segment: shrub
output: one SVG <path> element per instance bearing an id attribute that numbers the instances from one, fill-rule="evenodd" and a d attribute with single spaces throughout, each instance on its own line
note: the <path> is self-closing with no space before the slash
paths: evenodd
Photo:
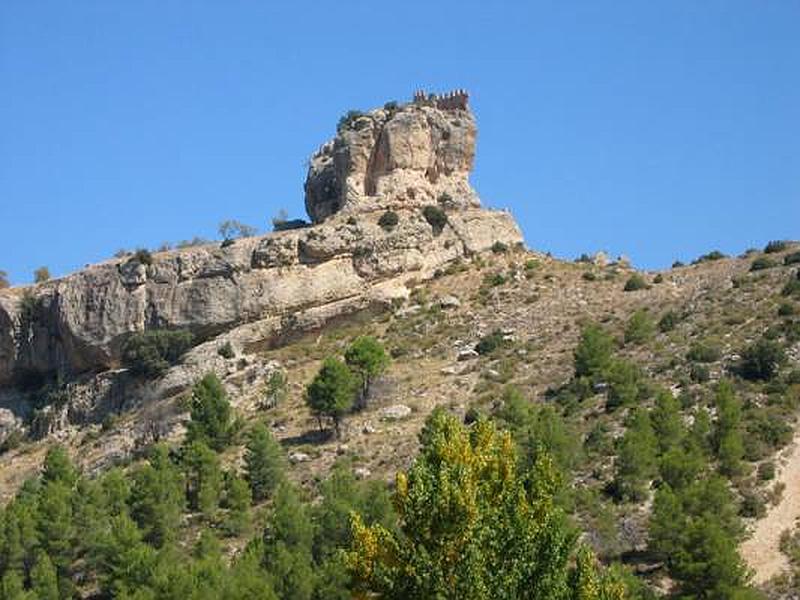
<path id="1" fill-rule="evenodd" d="M 776 253 L 781 252 L 789 248 L 790 245 L 788 241 L 782 240 L 774 240 L 767 243 L 764 249 L 764 253 Z"/>
<path id="2" fill-rule="evenodd" d="M 508 246 L 504 243 L 500 241 L 495 241 L 491 248 L 493 253 L 499 254 L 508 252 Z"/>
<path id="3" fill-rule="evenodd" d="M 775 479 L 776 472 L 775 463 L 772 461 L 767 461 L 760 464 L 757 471 L 758 476 L 759 480 L 764 481 L 769 481 Z"/>
<path id="4" fill-rule="evenodd" d="M 637 273 L 631 276 L 626 282 L 624 287 L 624 291 L 628 292 L 641 290 L 649 287 L 646 281 L 641 275 Z"/>
<path id="5" fill-rule="evenodd" d="M 142 265 L 148 266 L 153 264 L 152 254 L 146 249 L 141 248 L 136 250 L 129 260 L 128 262 L 137 262 Z"/>
<path id="6" fill-rule="evenodd" d="M 759 257 L 752 262 L 750 267 L 750 271 L 756 271 L 763 270 L 776 267 L 778 264 L 776 261 L 768 257 Z"/>
<path id="7" fill-rule="evenodd" d="M 800 369 L 792 369 L 786 376 L 785 381 L 787 385 L 795 385 L 800 384 Z"/>
<path id="8" fill-rule="evenodd" d="M 779 306 L 777 313 L 780 316 L 790 316 L 794 315 L 797 311 L 794 305 L 788 302 L 782 302 Z"/>
<path id="9" fill-rule="evenodd" d="M 193 344 L 193 336 L 190 331 L 180 330 L 151 330 L 131 335 L 125 343 L 122 354 L 122 362 L 132 373 L 150 378 L 162 375 L 171 365 L 176 363 L 181 357 Z"/>
<path id="10" fill-rule="evenodd" d="M 582 278 L 587 281 L 594 281 L 598 278 L 597 277 L 595 273 L 591 271 L 587 271 L 582 274 Z"/>
<path id="11" fill-rule="evenodd" d="M 230 342 L 231 341 L 226 341 L 223 345 L 219 347 L 217 353 L 222 357 L 226 359 L 231 359 L 235 357 L 235 352 Z"/>
<path id="12" fill-rule="evenodd" d="M 739 372 L 742 377 L 749 380 L 770 380 L 780 365 L 785 359 L 784 351 L 778 343 L 774 341 L 763 338 L 748 346 L 741 354 L 741 359 L 739 367 Z"/>
<path id="13" fill-rule="evenodd" d="M 678 260 L 677 260 L 672 263 L 672 268 L 674 269 L 684 267 L 685 265 L 684 263 Z"/>
<path id="14" fill-rule="evenodd" d="M 725 254 L 718 250 L 714 250 L 697 258 L 692 264 L 697 264 L 705 262 L 709 262 L 718 260 L 723 259 L 727 257 Z"/>
<path id="15" fill-rule="evenodd" d="M 784 265 L 800 264 L 800 251 L 796 251 L 786 255 L 784 258 Z"/>
<path id="16" fill-rule="evenodd" d="M 225 220 L 219 224 L 218 231 L 224 242 L 229 242 L 233 240 L 245 237 L 251 237 L 257 234 L 257 230 L 256 228 L 236 220 Z"/>
<path id="17" fill-rule="evenodd" d="M 0 289 L 4 289 L 10 287 L 10 285 L 7 272 L 3 270 L 0 270 Z"/>
<path id="18" fill-rule="evenodd" d="M 400 105 L 397 101 L 389 101 L 385 103 L 383 107 L 385 111 L 393 112 L 399 109 Z"/>
<path id="19" fill-rule="evenodd" d="M 693 362 L 706 363 L 712 363 L 720 360 L 722 353 L 721 349 L 717 346 L 707 341 L 696 342 L 691 345 L 687 355 L 687 359 Z"/>
<path id="20" fill-rule="evenodd" d="M 445 207 L 451 207 L 454 203 L 453 198 L 450 194 L 446 192 L 442 192 L 437 199 L 438 204 Z"/>
<path id="21" fill-rule="evenodd" d="M 653 282 L 655 284 L 659 284 L 663 282 L 664 280 L 663 275 L 660 273 L 659 273 L 654 277 Z"/>
<path id="22" fill-rule="evenodd" d="M 278 221 L 273 220 L 273 231 L 277 232 L 282 231 L 286 231 L 290 230 L 301 229 L 309 226 L 308 222 L 302 219 L 288 219 L 290 220 Z"/>
<path id="23" fill-rule="evenodd" d="M 800 296 L 800 271 L 798 271 L 798 276 L 789 280 L 782 289 L 781 294 L 784 296 Z"/>
<path id="24" fill-rule="evenodd" d="M 678 314 L 674 311 L 670 310 L 664 314 L 661 318 L 658 323 L 658 327 L 661 332 L 665 333 L 674 329 L 680 320 Z"/>
<path id="25" fill-rule="evenodd" d="M 494 330 L 493 332 L 481 338 L 474 348 L 481 355 L 487 355 L 492 353 L 499 348 L 505 343 L 503 334 L 498 330 Z"/>
<path id="26" fill-rule="evenodd" d="M 34 271 L 34 279 L 35 283 L 42 283 L 48 281 L 51 277 L 49 270 L 46 266 L 42 266 Z"/>
<path id="27" fill-rule="evenodd" d="M 378 225 L 387 232 L 392 230 L 398 225 L 399 219 L 397 213 L 391 210 L 389 210 L 382 214 L 378 221 Z"/>
<path id="28" fill-rule="evenodd" d="M 700 383 L 704 383 L 710 381 L 710 369 L 705 365 L 696 363 L 691 365 L 690 372 L 690 378 L 693 382 Z"/>
<path id="29" fill-rule="evenodd" d="M 624 339 L 626 343 L 640 344 L 645 342 L 651 338 L 655 331 L 655 325 L 652 318 L 649 313 L 643 310 L 637 310 L 630 318 L 626 326 L 624 333 Z"/>
<path id="30" fill-rule="evenodd" d="M 348 129 L 351 129 L 356 121 L 361 117 L 365 115 L 365 113 L 359 110 L 350 110 L 342 116 L 339 120 L 337 124 L 337 132 L 340 133 Z"/>
<path id="31" fill-rule="evenodd" d="M 484 285 L 491 287 L 495 287 L 503 285 L 508 281 L 507 277 L 503 273 L 497 272 L 498 273 L 487 274 L 484 278 Z"/>
<path id="32" fill-rule="evenodd" d="M 275 370 L 270 375 L 266 385 L 263 404 L 264 408 L 273 408 L 283 403 L 288 394 L 288 380 L 285 374 L 282 370 Z"/>
<path id="33" fill-rule="evenodd" d="M 448 218 L 445 212 L 437 206 L 433 205 L 424 206 L 423 212 L 423 216 L 432 228 L 434 235 L 438 235 L 441 233 L 448 221 Z"/>
<path id="34" fill-rule="evenodd" d="M 764 499 L 754 492 L 750 491 L 744 493 L 740 510 L 740 514 L 745 517 L 752 518 L 762 518 L 766 513 L 766 508 Z"/>

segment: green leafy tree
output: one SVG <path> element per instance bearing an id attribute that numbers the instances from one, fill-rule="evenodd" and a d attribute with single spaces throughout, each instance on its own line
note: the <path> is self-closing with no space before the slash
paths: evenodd
<path id="1" fill-rule="evenodd" d="M 361 391 L 358 398 L 358 408 L 364 408 L 372 382 L 385 371 L 389 363 L 389 357 L 381 343 L 375 338 L 371 336 L 361 336 L 352 342 L 345 352 L 344 358 L 347 365 L 359 376 L 361 383 Z"/>
<path id="2" fill-rule="evenodd" d="M 254 502 L 260 502 L 268 498 L 286 479 L 286 461 L 283 449 L 275 439 L 264 424 L 259 422 L 254 426 L 249 435 L 244 458 L 245 466 L 245 477 L 250 486 Z"/>
<path id="3" fill-rule="evenodd" d="M 614 488 L 619 498 L 637 501 L 643 500 L 646 496 L 650 481 L 655 474 L 657 465 L 657 440 L 652 428 L 649 415 L 644 409 L 638 409 L 631 415 L 627 430 L 620 441 L 615 466 L 616 473 L 614 483 Z"/>
<path id="4" fill-rule="evenodd" d="M 422 451 L 407 474 L 398 474 L 394 500 L 399 514 L 401 533 L 395 534 L 378 524 L 368 527 L 358 515 L 353 518 L 353 544 L 346 558 L 359 599 L 376 595 L 387 600 L 405 598 L 475 599 L 492 598 L 605 599 L 626 597 L 623 587 L 597 574 L 597 586 L 584 584 L 595 576 L 580 569 L 591 567 L 586 560 L 579 569 L 569 566 L 577 543 L 563 513 L 553 504 L 553 492 L 558 486 L 555 468 L 547 456 L 541 455 L 528 490 L 517 472 L 517 457 L 511 435 L 498 432 L 490 422 L 480 420 L 469 431 L 453 417 L 436 410 L 423 433 Z"/>
<path id="5" fill-rule="evenodd" d="M 328 417 L 332 420 L 338 438 L 340 434 L 340 421 L 345 414 L 352 409 L 355 395 L 358 389 L 358 381 L 344 362 L 332 357 L 325 359 L 320 370 L 306 389 L 306 403 L 317 418 Z"/>
<path id="6" fill-rule="evenodd" d="M 215 374 L 209 373 L 193 386 L 191 397 L 190 421 L 187 430 L 187 441 L 202 441 L 217 452 L 223 450 L 232 442 L 234 435 L 234 423 L 233 412 L 226 392 L 222 383 Z"/>
<path id="7" fill-rule="evenodd" d="M 207 518 L 213 517 L 219 505 L 223 483 L 218 455 L 203 442 L 199 440 L 195 440 L 185 445 L 182 460 L 185 474 L 186 490 L 189 507 L 193 510 L 199 510 Z"/>
<path id="8" fill-rule="evenodd" d="M 592 324 L 587 326 L 582 330 L 580 342 L 574 352 L 575 372 L 576 377 L 594 377 L 603 374 L 610 365 L 614 349 L 614 339 L 598 325 Z"/>
<path id="9" fill-rule="evenodd" d="M 146 540 L 155 546 L 160 547 L 174 538 L 176 529 L 185 505 L 184 479 L 180 471 L 170 458 L 168 449 L 162 445 L 158 445 L 153 448 L 148 463 L 134 471 L 131 498 L 131 514 L 144 532 Z"/>

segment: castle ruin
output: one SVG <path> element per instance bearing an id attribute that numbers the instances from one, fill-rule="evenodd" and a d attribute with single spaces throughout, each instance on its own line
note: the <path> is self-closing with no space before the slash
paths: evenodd
<path id="1" fill-rule="evenodd" d="M 461 89 L 457 89 L 443 94 L 427 93 L 421 89 L 415 92 L 413 98 L 414 104 L 418 104 L 435 107 L 444 110 L 466 110 L 469 97 L 468 91 Z"/>

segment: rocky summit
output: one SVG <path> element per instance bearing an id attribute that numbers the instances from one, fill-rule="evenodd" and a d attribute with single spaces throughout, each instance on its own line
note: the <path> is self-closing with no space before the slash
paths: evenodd
<path id="1" fill-rule="evenodd" d="M 90 376 L 94 386 L 101 380 L 104 392 L 92 391 L 83 410 L 68 413 L 99 416 L 123 373 L 108 375 L 120 366 L 122 349 L 132 334 L 152 330 L 187 330 L 201 343 L 189 356 L 224 338 L 238 345 L 273 345 L 286 333 L 317 327 L 332 318 L 409 296 L 410 283 L 429 279 L 454 261 L 483 252 L 498 244 L 511 246 L 523 243 L 521 234 L 510 213 L 483 209 L 468 181 L 475 151 L 476 123 L 463 95 L 455 94 L 419 97 L 405 105 L 392 104 L 365 114 L 350 113 L 339 125 L 337 136 L 313 155 L 306 185 L 306 206 L 313 226 L 172 251 L 132 255 L 93 265 L 71 275 L 37 285 L 0 291 L 0 409 L 20 422 L 27 420 L 30 404 L 20 399 L 19 383 L 46 376 L 68 381 Z M 185 363 L 169 372 L 160 386 L 147 386 L 147 398 L 172 394 L 191 382 L 196 373 L 214 369 L 214 360 L 197 359 L 188 376 Z M 128 389 L 126 401 L 137 394 Z"/>

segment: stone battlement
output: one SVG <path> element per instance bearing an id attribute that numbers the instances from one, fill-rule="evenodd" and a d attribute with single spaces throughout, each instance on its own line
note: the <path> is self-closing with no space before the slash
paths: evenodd
<path id="1" fill-rule="evenodd" d="M 469 97 L 468 91 L 462 89 L 458 89 L 442 94 L 428 93 L 420 89 L 415 92 L 413 98 L 413 103 L 436 107 L 443 110 L 453 110 L 457 109 L 466 110 Z"/>

